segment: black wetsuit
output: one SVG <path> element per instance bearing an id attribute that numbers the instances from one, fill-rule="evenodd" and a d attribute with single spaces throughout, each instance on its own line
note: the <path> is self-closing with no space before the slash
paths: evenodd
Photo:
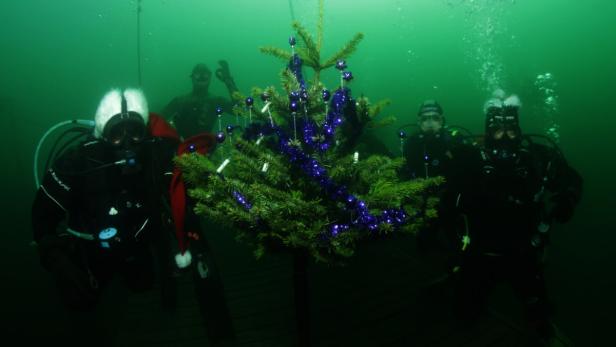
<path id="1" fill-rule="evenodd" d="M 560 153 L 549 147 L 526 142 L 515 158 L 504 161 L 494 160 L 486 150 L 479 150 L 472 156 L 461 159 L 457 164 L 464 169 L 451 179 L 452 191 L 456 192 L 456 197 L 450 200 L 463 217 L 462 229 L 466 245 L 462 254 L 461 266 L 458 275 L 457 300 L 457 312 L 464 319 L 478 317 L 493 282 L 503 280 L 509 282 L 525 305 L 528 321 L 542 336 L 550 334 L 549 317 L 549 307 L 544 283 L 542 255 L 548 240 L 548 230 L 551 222 L 566 222 L 572 215 L 574 207 L 581 197 L 582 180 L 578 173 L 568 165 Z M 553 207 L 548 211 L 546 199 Z"/>
<path id="2" fill-rule="evenodd" d="M 405 142 L 403 149 L 404 156 L 406 160 L 406 165 L 404 173 L 407 178 L 426 178 L 440 176 L 447 177 L 453 168 L 451 166 L 452 159 L 456 153 L 466 142 L 462 136 L 452 132 L 450 129 L 444 128 L 435 134 L 424 134 L 420 132 L 412 134 Z"/>
<path id="3" fill-rule="evenodd" d="M 34 239 L 39 245 L 42 265 L 57 275 L 63 299 L 68 306 L 77 309 L 89 309 L 94 305 L 99 291 L 116 273 L 122 274 L 129 286 L 134 289 L 146 289 L 150 287 L 154 276 L 150 249 L 155 242 L 167 236 L 162 230 L 169 232 L 169 224 L 163 217 L 162 201 L 166 196 L 173 166 L 172 162 L 176 144 L 164 139 L 150 138 L 140 145 L 134 173 L 125 165 L 108 165 L 121 159 L 109 145 L 95 140 L 84 143 L 64 154 L 47 173 L 35 198 L 32 210 L 32 220 Z M 81 292 L 72 292 L 74 285 L 81 285 Z M 80 283 L 63 283 L 62 280 L 76 281 L 84 280 Z M 170 242 L 160 242 L 159 246 L 169 247 Z M 71 275 L 62 271 L 75 271 Z M 80 280 L 76 274 L 85 276 Z M 165 252 L 169 256 L 168 247 Z M 61 225 L 65 219 L 66 225 Z"/>
<path id="4" fill-rule="evenodd" d="M 125 165 L 106 165 L 119 160 L 114 149 L 104 142 L 94 140 L 83 144 L 63 155 L 46 175 L 33 203 L 32 218 L 34 238 L 37 243 L 42 265 L 54 275 L 63 301 L 69 309 L 80 311 L 93 311 L 106 284 L 117 275 L 121 275 L 129 288 L 138 291 L 150 289 L 158 272 L 162 291 L 163 307 L 171 310 L 175 308 L 175 280 L 177 269 L 173 263 L 173 244 L 168 191 L 172 176 L 173 162 L 177 147 L 177 142 L 164 138 L 148 138 L 140 145 L 137 155 L 139 169 L 127 173 Z M 199 306 L 211 341 L 235 338 L 219 275 L 205 237 L 201 236 L 191 241 L 190 250 L 193 255 L 192 272 Z M 200 234 L 200 221 L 193 212 L 189 200 L 185 220 L 186 229 Z M 101 240 L 100 235 L 108 236 L 111 231 L 116 236 Z"/>
<path id="5" fill-rule="evenodd" d="M 221 97 L 199 97 L 189 93 L 188 95 L 176 97 L 165 107 L 162 113 L 167 120 L 172 121 L 179 134 L 185 139 L 194 135 L 204 132 L 218 131 L 216 108 L 221 107 L 226 114 L 231 114 L 233 104 L 228 100 Z M 223 126 L 229 122 L 225 121 Z"/>
<path id="6" fill-rule="evenodd" d="M 406 163 L 401 172 L 402 179 L 433 178 L 439 176 L 444 177 L 446 181 L 436 192 L 430 191 L 429 194 L 435 194 L 443 200 L 438 207 L 439 218 L 422 228 L 417 235 L 417 245 L 421 251 L 433 250 L 444 251 L 452 253 L 456 242 L 455 236 L 451 232 L 454 219 L 452 210 L 444 200 L 448 196 L 448 178 L 461 168 L 455 164 L 458 158 L 465 157 L 475 149 L 460 135 L 447 128 L 442 128 L 437 134 L 413 133 L 404 143 L 403 152 Z M 449 259 L 444 266 L 449 268 L 449 263 L 456 260 Z"/>

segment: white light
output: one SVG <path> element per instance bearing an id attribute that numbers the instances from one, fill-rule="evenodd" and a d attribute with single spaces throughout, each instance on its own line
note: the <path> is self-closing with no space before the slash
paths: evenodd
<path id="1" fill-rule="evenodd" d="M 216 172 L 219 174 L 220 174 L 229 163 L 230 161 L 230 159 L 225 159 L 221 165 L 217 168 Z"/>
<path id="2" fill-rule="evenodd" d="M 272 103 L 268 101 L 261 110 L 261 113 L 264 113 L 268 111 L 271 104 Z"/>

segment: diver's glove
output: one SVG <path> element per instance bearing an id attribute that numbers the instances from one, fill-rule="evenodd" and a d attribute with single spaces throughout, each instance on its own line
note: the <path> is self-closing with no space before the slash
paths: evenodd
<path id="1" fill-rule="evenodd" d="M 228 88 L 236 90 L 237 89 L 234 81 L 230 73 L 228 62 L 224 60 L 219 60 L 218 62 L 219 66 L 216 70 L 215 73 L 217 78 L 225 84 Z"/>

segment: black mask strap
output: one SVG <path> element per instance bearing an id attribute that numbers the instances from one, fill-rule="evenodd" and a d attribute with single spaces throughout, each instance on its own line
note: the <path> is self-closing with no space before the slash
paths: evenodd
<path id="1" fill-rule="evenodd" d="M 126 97 L 125 99 L 124 93 L 121 93 L 121 118 L 128 118 L 128 111 Z"/>

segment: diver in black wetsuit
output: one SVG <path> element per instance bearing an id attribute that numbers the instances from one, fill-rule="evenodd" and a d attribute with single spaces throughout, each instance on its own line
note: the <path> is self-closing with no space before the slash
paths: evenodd
<path id="1" fill-rule="evenodd" d="M 32 208 L 32 227 L 42 266 L 53 274 L 61 300 L 73 315 L 78 336 L 91 338 L 98 333 L 94 342 L 103 344 L 114 322 L 96 322 L 99 308 L 109 284 L 118 276 L 130 290 L 140 292 L 151 289 L 158 278 L 162 290 L 163 308 L 174 309 L 175 297 L 174 273 L 179 271 L 173 264 L 171 235 L 173 229 L 172 218 L 175 214 L 174 194 L 170 192 L 170 184 L 175 175 L 173 159 L 180 144 L 176 131 L 161 118 L 149 112 L 146 100 L 140 90 L 113 90 L 104 96 L 96 113 L 93 138 L 69 150 L 58 159 L 47 173 L 37 192 Z M 191 208 L 182 203 L 179 208 L 185 211 L 182 233 L 176 232 L 182 253 L 176 256 L 177 267 L 188 267 L 192 262 L 195 287 L 209 338 L 214 342 L 235 338 L 215 264 L 209 255 L 207 243 L 201 234 L 199 223 Z M 184 239 L 184 229 L 191 240 L 189 247 Z"/>
<path id="2" fill-rule="evenodd" d="M 569 166 L 562 153 L 556 148 L 536 143 L 532 137 L 524 136 L 520 128 L 518 115 L 520 104 L 516 95 L 503 100 L 498 98 L 490 99 L 485 107 L 486 123 L 484 146 L 472 155 L 459 160 L 455 163 L 462 168 L 450 181 L 451 192 L 455 192 L 455 198 L 451 199 L 462 218 L 461 248 L 462 252 L 460 267 L 457 275 L 456 313 L 465 322 L 472 322 L 479 316 L 492 285 L 498 281 L 508 281 L 525 306 L 527 322 L 543 343 L 548 343 L 553 336 L 554 331 L 550 321 L 550 310 L 544 280 L 543 254 L 549 239 L 549 229 L 553 222 L 565 223 L 573 216 L 574 208 L 581 198 L 582 179 L 574 169 Z"/>
<path id="3" fill-rule="evenodd" d="M 216 120 L 216 108 L 221 107 L 229 112 L 234 104 L 230 100 L 220 97 L 215 97 L 209 94 L 209 88 L 212 76 L 212 73 L 205 64 L 200 63 L 195 66 L 190 76 L 192 84 L 192 91 L 185 95 L 176 97 L 161 111 L 162 115 L 174 125 L 181 137 L 186 138 L 202 132 L 211 132 Z M 219 63 L 220 67 L 216 71 L 216 77 L 225 84 L 231 98 L 238 89 L 230 73 L 228 63 L 222 59 Z"/>
<path id="4" fill-rule="evenodd" d="M 457 147 L 465 143 L 465 139 L 456 131 L 446 126 L 442 107 L 436 100 L 425 100 L 420 107 L 417 116 L 418 131 L 410 135 L 406 141 L 403 148 L 403 152 L 406 162 L 405 175 L 409 178 L 426 178 L 440 176 L 447 176 L 451 169 L 450 164 Z"/>
<path id="5" fill-rule="evenodd" d="M 471 146 L 467 144 L 466 138 L 457 131 L 446 126 L 443 109 L 436 100 L 426 100 L 420 105 L 417 115 L 418 131 L 410 135 L 404 143 L 403 152 L 406 163 L 402 170 L 401 175 L 403 179 L 431 178 L 441 176 L 445 178 L 445 184 L 439 188 L 439 197 L 447 190 L 447 180 L 457 168 L 454 164 L 456 158 L 471 150 Z M 417 244 L 420 250 L 438 249 L 451 251 L 452 241 L 445 229 L 450 227 L 449 223 L 453 218 L 448 214 L 449 210 L 445 209 L 443 203 L 439 210 L 439 218 L 418 232 L 417 237 Z"/>

